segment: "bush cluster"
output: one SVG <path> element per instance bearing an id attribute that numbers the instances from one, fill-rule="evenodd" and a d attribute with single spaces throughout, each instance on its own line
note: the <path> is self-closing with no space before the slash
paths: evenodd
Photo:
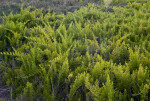
<path id="1" fill-rule="evenodd" d="M 150 27 L 150 2 L 140 3 L 133 2 L 124 7 L 113 7 L 111 12 L 107 6 L 101 7 L 97 5 L 89 3 L 88 6 L 82 7 L 74 12 L 73 13 L 69 12 L 65 15 L 61 14 L 50 13 L 50 9 L 47 13 L 43 13 L 42 10 L 36 9 L 32 7 L 22 8 L 20 13 L 15 15 L 11 14 L 3 17 L 3 21 L 0 27 L 0 56 L 2 60 L 0 64 L 0 70 L 2 71 L 3 83 L 13 88 L 12 97 L 15 100 L 36 101 L 34 100 L 45 101 L 127 101 L 131 100 L 140 101 L 146 101 L 150 100 Z"/>

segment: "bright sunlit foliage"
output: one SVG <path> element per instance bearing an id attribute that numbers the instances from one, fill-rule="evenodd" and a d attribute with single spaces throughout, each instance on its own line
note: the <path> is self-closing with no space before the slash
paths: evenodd
<path id="1" fill-rule="evenodd" d="M 132 100 L 139 101 L 146 101 L 150 100 L 150 7 L 149 2 L 129 2 L 125 7 L 118 7 L 114 6 L 111 11 L 107 6 L 116 1 L 112 0 L 105 0 L 106 6 L 102 7 L 98 5 L 90 3 L 86 6 L 82 7 L 74 12 L 69 12 L 65 15 L 61 14 L 50 13 L 50 10 L 46 13 L 32 7 L 22 8 L 20 13 L 15 15 L 11 14 L 3 17 L 3 21 L 0 26 L 0 57 L 2 61 L 0 64 L 0 68 L 2 72 L 3 83 L 13 87 L 13 94 L 12 96 L 14 100 L 37 101 L 35 100 L 44 101 L 128 101 Z"/>

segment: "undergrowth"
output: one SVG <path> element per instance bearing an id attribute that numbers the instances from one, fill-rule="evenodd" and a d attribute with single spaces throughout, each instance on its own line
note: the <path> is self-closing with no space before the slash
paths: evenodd
<path id="1" fill-rule="evenodd" d="M 111 12 L 107 10 L 107 6 L 101 7 L 95 4 L 88 3 L 88 6 L 82 7 L 74 12 L 73 13 L 69 12 L 65 15 L 61 14 L 50 13 L 50 9 L 47 13 L 43 13 L 42 10 L 36 9 L 32 7 L 22 8 L 20 13 L 15 15 L 11 14 L 7 16 L 3 16 L 3 21 L 0 27 L 0 56 L 2 60 L 0 66 L 1 74 L 3 78 L 3 83 L 13 88 L 12 97 L 15 100 L 35 101 L 33 100 L 48 101 L 120 101 L 127 101 L 131 100 L 140 101 L 146 101 L 150 100 L 150 33 L 150 1 L 143 3 L 129 2 L 125 7 L 118 7 L 114 6 Z"/>

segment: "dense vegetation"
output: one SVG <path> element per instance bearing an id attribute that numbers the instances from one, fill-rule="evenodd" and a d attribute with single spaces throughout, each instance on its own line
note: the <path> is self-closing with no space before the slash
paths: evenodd
<path id="1" fill-rule="evenodd" d="M 22 8 L 19 14 L 4 16 L 2 24 L 0 26 L 0 56 L 1 60 L 0 65 L 0 77 L 3 78 L 3 85 L 7 85 L 11 88 L 12 92 L 10 99 L 18 100 L 33 101 L 37 100 L 42 101 L 109 101 L 146 101 L 150 100 L 150 5 L 150 1 L 146 2 L 129 2 L 127 6 L 121 7 L 114 6 L 109 8 L 107 3 L 102 7 L 98 5 L 89 3 L 87 6 L 82 7 L 74 12 L 73 13 L 69 12 L 66 15 L 62 14 L 56 14 L 53 12 L 44 12 L 33 7 Z"/>

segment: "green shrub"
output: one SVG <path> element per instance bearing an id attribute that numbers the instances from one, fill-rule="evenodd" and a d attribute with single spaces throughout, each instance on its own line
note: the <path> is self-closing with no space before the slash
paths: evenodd
<path id="1" fill-rule="evenodd" d="M 141 100 L 149 100 L 150 86 L 149 82 L 150 78 L 149 74 L 150 70 L 150 53 L 149 44 L 150 38 L 149 33 L 149 8 L 150 10 L 149 2 L 141 3 L 131 2 L 123 7 L 112 7 L 113 12 L 105 10 L 106 7 L 101 7 L 95 4 L 89 4 L 72 13 L 60 14 L 50 13 L 50 9 L 47 13 L 44 13 L 40 10 L 30 7 L 23 9 L 23 6 L 21 9 L 21 13 L 15 15 L 11 14 L 3 17 L 3 22 L 0 26 L 0 55 L 1 59 L 0 68 L 1 76 L 3 79 L 3 85 L 11 86 L 13 90 L 12 95 L 13 100 L 18 100 L 22 98 L 27 100 L 58 101 L 62 100 L 67 101 L 77 100 L 90 101 L 97 101 L 101 100 L 106 101 L 110 101 Z"/>

